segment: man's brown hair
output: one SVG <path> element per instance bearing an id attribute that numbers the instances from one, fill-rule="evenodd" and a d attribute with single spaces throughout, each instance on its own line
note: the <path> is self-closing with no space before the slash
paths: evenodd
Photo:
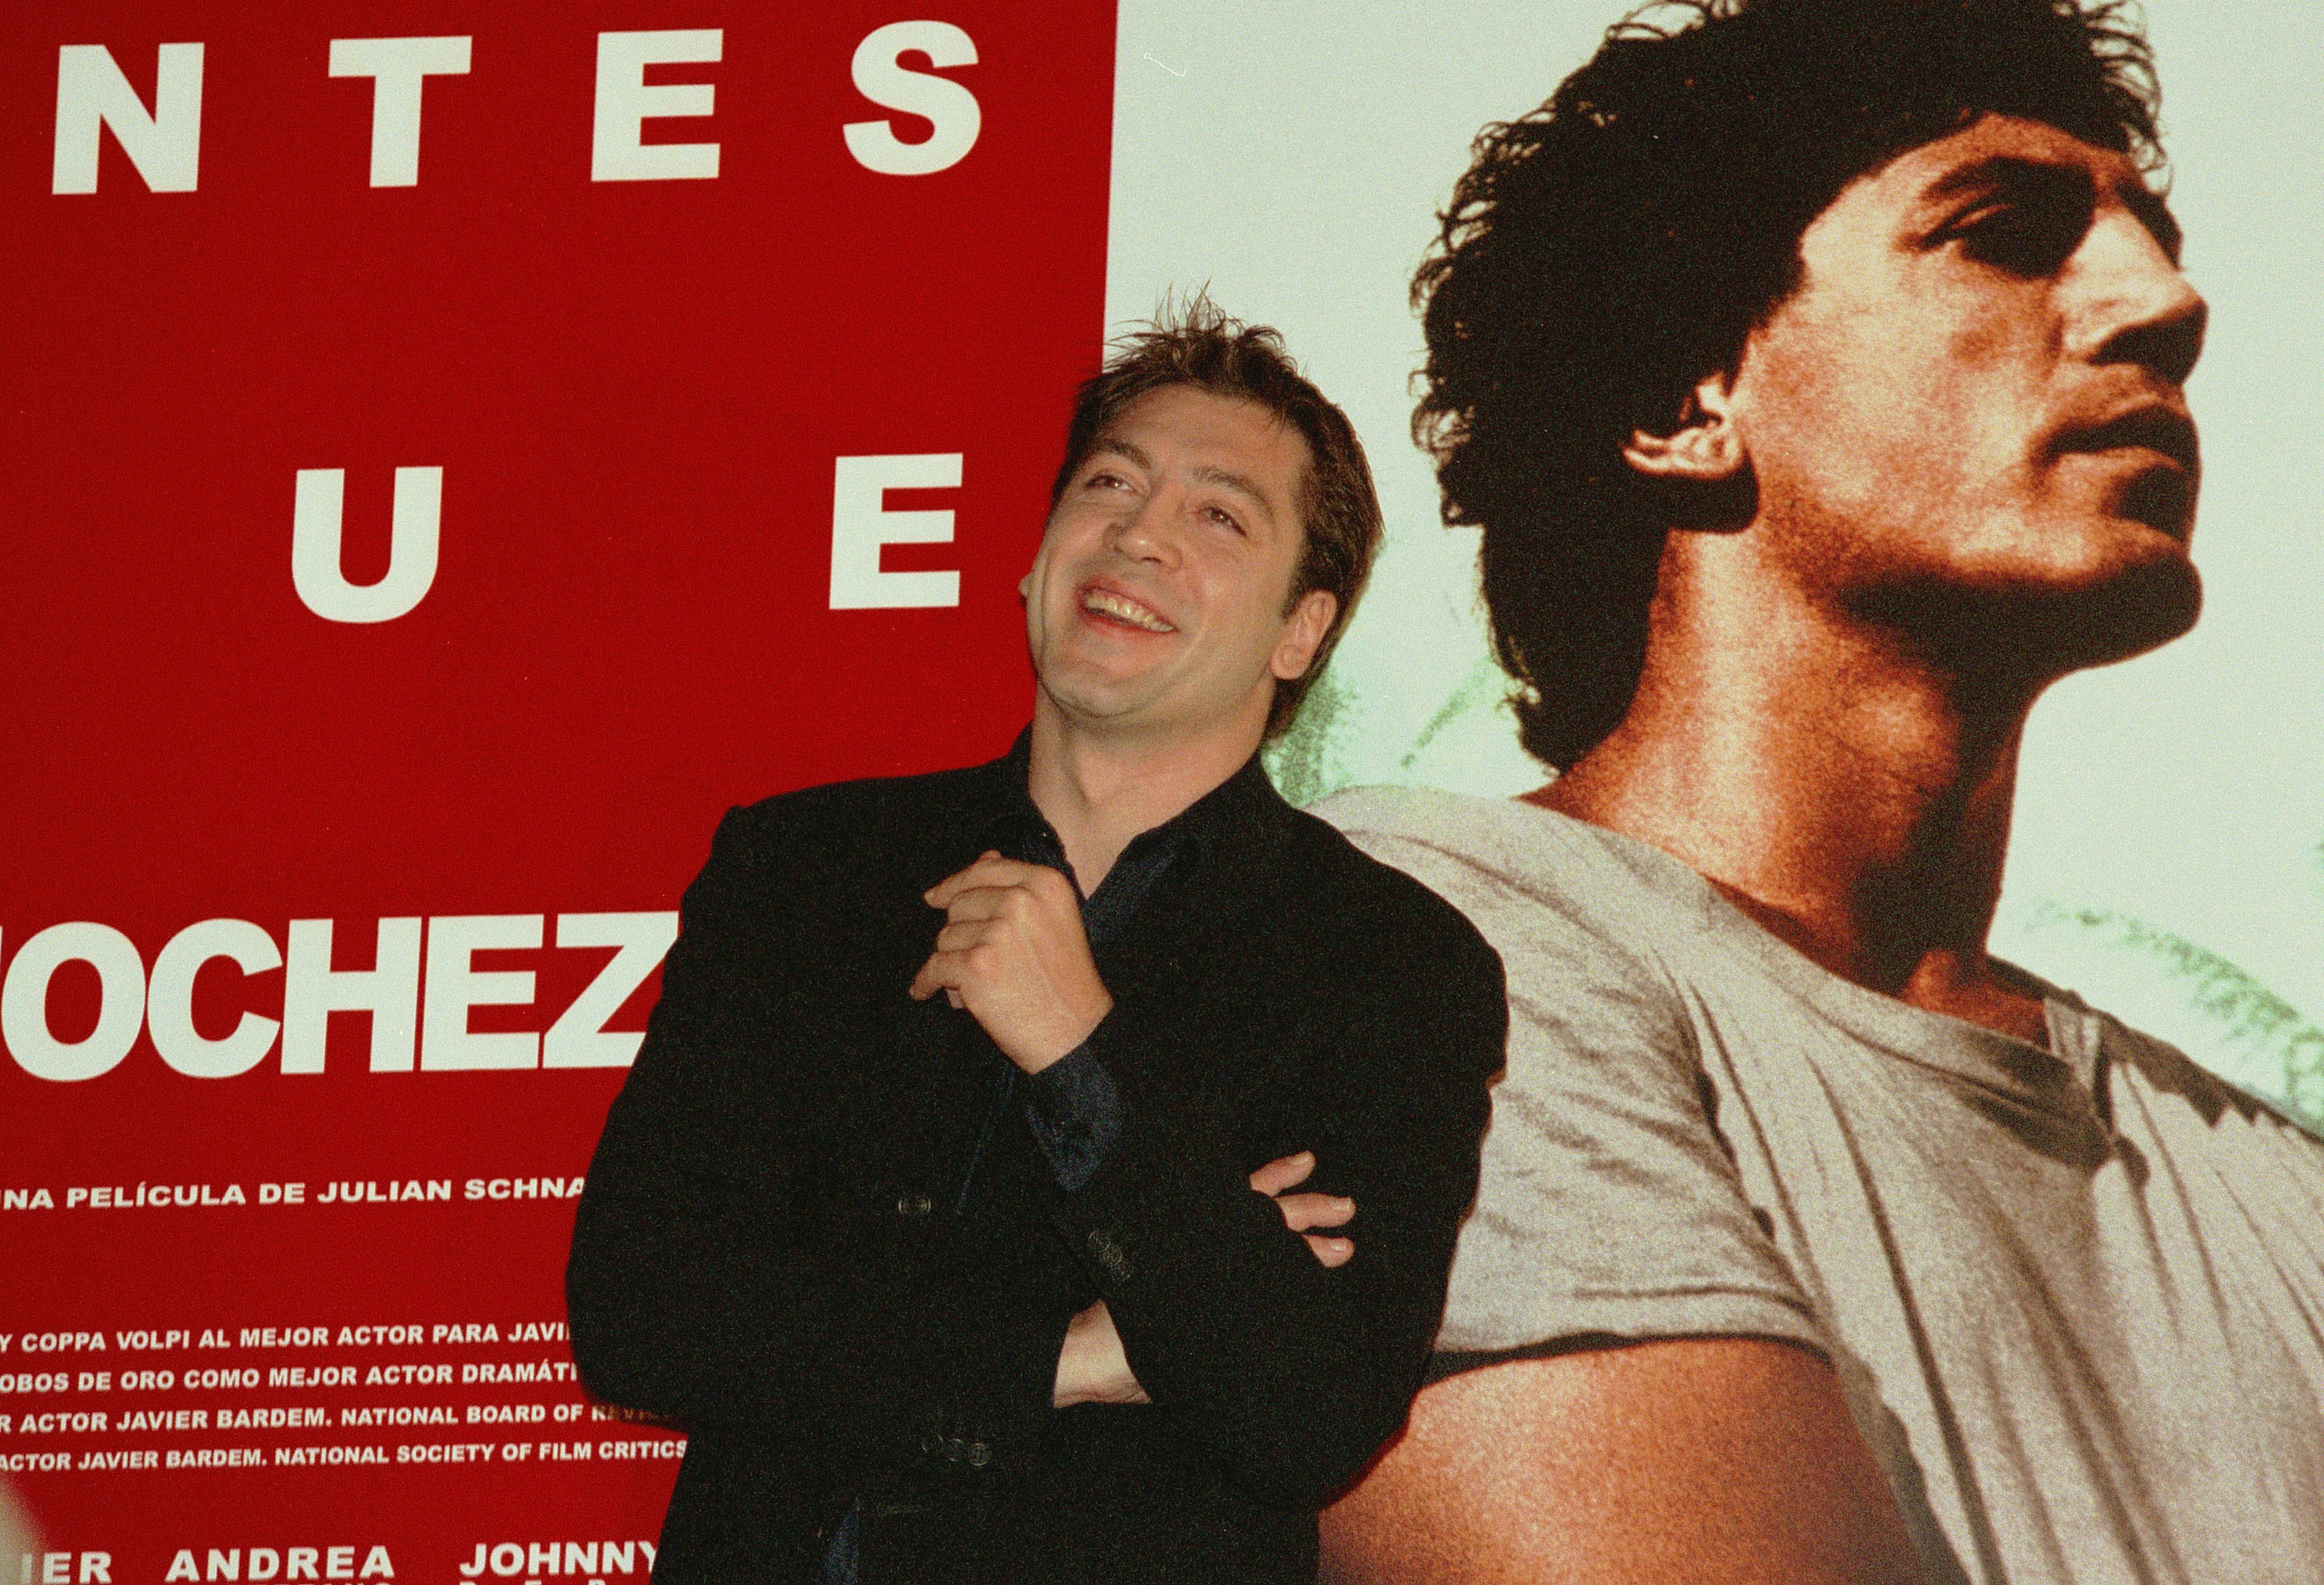
<path id="1" fill-rule="evenodd" d="M 1322 672 L 1363 590 L 1382 537 L 1382 516 L 1362 447 L 1344 413 L 1296 370 L 1277 330 L 1233 319 L 1200 294 L 1175 309 L 1166 303 L 1147 328 L 1117 340 L 1113 357 L 1077 391 L 1063 462 L 1052 488 L 1053 508 L 1108 426 L 1142 396 L 1167 386 L 1185 385 L 1215 396 L 1254 403 L 1300 433 L 1309 452 L 1296 500 L 1304 544 L 1284 608 L 1286 615 L 1305 594 L 1319 588 L 1334 595 L 1338 608 L 1303 676 L 1277 684 L 1266 734 L 1271 739 L 1288 727 L 1308 687 Z"/>

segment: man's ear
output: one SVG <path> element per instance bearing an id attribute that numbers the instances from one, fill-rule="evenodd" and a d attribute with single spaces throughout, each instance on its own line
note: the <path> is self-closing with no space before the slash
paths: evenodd
<path id="1" fill-rule="evenodd" d="M 1337 598 L 1328 591 L 1316 589 L 1301 595 L 1286 616 L 1285 630 L 1270 659 L 1269 671 L 1277 678 L 1287 682 L 1304 676 L 1312 665 L 1315 651 L 1338 613 Z"/>
<path id="2" fill-rule="evenodd" d="M 1646 475 L 1714 483 L 1734 479 L 1748 463 L 1748 453 L 1733 421 L 1733 376 L 1722 371 L 1703 378 L 1690 394 L 1679 416 L 1679 425 L 1669 434 L 1657 434 L 1643 429 L 1635 429 L 1622 454 L 1631 467 Z"/>

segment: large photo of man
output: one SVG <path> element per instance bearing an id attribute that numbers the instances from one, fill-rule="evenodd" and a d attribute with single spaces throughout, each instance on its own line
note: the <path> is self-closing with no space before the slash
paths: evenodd
<path id="1" fill-rule="evenodd" d="M 1660 7 L 1615 33 L 1543 110 L 1486 131 L 1417 279 L 1427 337 L 1421 420 L 1451 521 L 1481 529 L 1483 597 L 1526 747 L 1560 778 L 1526 800 L 1354 793 L 1326 812 L 1465 908 L 1509 961 L 1515 1025 L 1478 1207 L 1466 1230 L 1439 1367 L 1407 1435 L 1326 1525 L 1330 1572 L 1345 1579 L 2292 1579 L 2320 1552 L 2324 1153 L 2301 1124 L 1989 948 L 2031 706 L 2062 677 L 2161 646 L 2193 623 L 2200 594 L 2190 549 L 2199 461 L 2186 389 L 2208 327 L 2162 175 L 2153 60 L 2135 17 L 2102 5 L 1744 5 Z M 2249 1450 L 2218 1451 L 2226 1423 L 2262 1428 Z"/>

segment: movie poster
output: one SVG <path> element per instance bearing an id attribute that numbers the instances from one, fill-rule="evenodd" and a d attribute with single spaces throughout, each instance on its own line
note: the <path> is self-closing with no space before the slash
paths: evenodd
<path id="1" fill-rule="evenodd" d="M 724 808 L 802 784 L 990 758 L 1020 724 L 1028 687 L 1015 585 L 1036 542 L 1070 394 L 1101 346 L 1113 18 L 1104 5 L 773 7 L 700 0 L 569 5 L 135 3 L 14 5 L 0 25 L 0 171 L 7 356 L 6 815 L 0 831 L 0 1472 L 39 1530 L 0 1569 L 8 1580 L 643 1579 L 685 1436 L 586 1400 L 567 1344 L 561 1277 L 573 1212 L 604 1110 L 638 1046 L 678 901 Z"/>
<path id="2" fill-rule="evenodd" d="M 642 1579 L 684 1437 L 586 1401 L 564 1339 L 562 1257 L 596 1129 L 637 1044 L 682 890 L 725 806 L 815 781 L 967 763 L 1003 748 L 1027 709 L 1017 579 L 1034 548 L 1073 383 L 1167 290 L 1204 287 L 1230 313 L 1272 325 L 1365 437 L 1388 519 L 1388 547 L 1335 666 L 1270 765 L 1295 800 L 1382 780 L 1501 795 L 1534 787 L 1475 603 L 1473 532 L 1447 530 L 1407 428 L 1421 342 L 1405 292 L 1479 126 L 1529 109 L 1591 51 L 1618 4 L 1262 5 L 1215 0 L 767 7 L 715 0 L 407 5 L 24 0 L 0 24 L 0 310 L 11 355 L 5 445 L 7 810 L 0 835 L 0 1480 L 26 1523 L 0 1580 Z M 2324 1118 L 2324 567 L 2295 381 L 2324 350 L 2324 172 L 2313 85 L 2324 76 L 2324 18 L 2302 0 L 2236 8 L 2151 0 L 2174 205 L 2213 324 L 2191 393 L 2204 432 L 2200 626 L 2159 654 L 2067 681 L 2034 715 L 1997 949 L 2306 1116 Z"/>

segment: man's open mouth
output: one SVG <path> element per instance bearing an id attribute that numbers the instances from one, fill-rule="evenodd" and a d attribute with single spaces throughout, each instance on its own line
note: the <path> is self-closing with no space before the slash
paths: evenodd
<path id="1" fill-rule="evenodd" d="M 1081 604 L 1084 609 L 1144 631 L 1159 633 L 1175 632 L 1175 627 L 1149 607 L 1120 593 L 1100 586 L 1093 586 L 1083 590 Z"/>

